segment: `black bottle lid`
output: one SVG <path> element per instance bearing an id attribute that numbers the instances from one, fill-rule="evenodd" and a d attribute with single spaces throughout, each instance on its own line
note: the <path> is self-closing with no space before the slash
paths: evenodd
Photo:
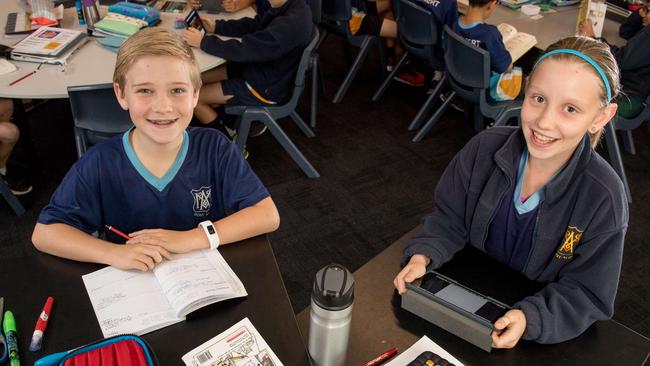
<path id="1" fill-rule="evenodd" d="M 342 310 L 352 305 L 354 298 L 354 279 L 352 273 L 343 266 L 338 264 L 330 264 L 319 270 L 314 281 L 312 295 L 312 299 L 317 305 L 326 310 Z"/>

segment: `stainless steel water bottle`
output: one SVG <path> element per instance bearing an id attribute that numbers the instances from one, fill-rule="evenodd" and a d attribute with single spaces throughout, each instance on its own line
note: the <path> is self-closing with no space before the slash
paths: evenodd
<path id="1" fill-rule="evenodd" d="M 98 10 L 96 6 L 95 0 L 82 0 L 82 10 L 83 16 L 87 25 L 87 28 L 92 29 L 95 23 L 99 21 L 99 14 Z"/>
<path id="2" fill-rule="evenodd" d="M 354 280 L 352 274 L 343 266 L 336 264 L 331 264 L 319 270 L 314 281 L 311 299 L 311 305 L 309 335 L 309 352 L 316 366 L 341 366 L 345 365 L 352 313 L 354 294 Z"/>

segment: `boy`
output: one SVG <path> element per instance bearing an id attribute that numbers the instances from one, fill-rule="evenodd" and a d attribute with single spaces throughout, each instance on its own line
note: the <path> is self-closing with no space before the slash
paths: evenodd
<path id="1" fill-rule="evenodd" d="M 6 164 L 13 149 L 19 139 L 19 130 L 14 124 L 10 122 L 13 111 L 13 101 L 10 99 L 6 99 L 0 98 L 0 179 L 4 180 L 14 195 L 19 196 L 31 192 L 32 186 L 21 179 L 12 179 L 12 177 L 8 177 Z"/>
<path id="2" fill-rule="evenodd" d="M 641 30 L 648 25 L 648 18 L 650 15 L 650 0 L 646 0 L 644 6 L 631 13 L 621 25 L 619 29 L 619 34 L 623 39 L 629 40 L 635 36 Z"/>
<path id="3" fill-rule="evenodd" d="M 492 73 L 490 80 L 490 96 L 496 100 L 505 100 L 505 96 L 497 95 L 496 89 L 502 74 L 512 71 L 513 67 L 511 55 L 505 47 L 502 37 L 496 26 L 484 23 L 492 14 L 498 5 L 496 0 L 470 0 L 467 14 L 459 17 L 452 27 L 453 31 L 467 39 L 471 43 L 489 52 L 490 56 L 490 66 Z M 513 86 L 513 90 L 519 90 L 521 85 L 521 78 L 511 78 L 517 81 L 519 85 Z M 517 91 L 515 95 L 510 95 L 508 99 L 514 99 L 518 93 Z"/>
<path id="4" fill-rule="evenodd" d="M 165 258 L 170 260 L 170 253 L 181 253 L 204 248 L 213 248 L 274 230 L 279 226 L 278 212 L 268 192 L 246 163 L 235 145 L 217 131 L 199 128 L 186 130 L 198 99 L 198 91 L 201 85 L 200 74 L 192 50 L 171 31 L 155 28 L 145 28 L 129 38 L 119 49 L 113 80 L 116 97 L 123 109 L 128 110 L 135 127 L 121 135 L 91 149 L 72 167 L 39 217 L 32 238 L 34 244 L 39 250 L 58 256 L 81 261 L 107 264 L 123 269 L 149 270 Z M 125 245 L 113 245 L 125 240 L 110 232 L 106 232 L 106 241 L 89 235 L 111 224 L 129 234 Z M 227 217 L 227 211 L 235 211 Z"/>
<path id="5" fill-rule="evenodd" d="M 202 77 L 204 83 L 199 95 L 199 100 L 194 112 L 198 120 L 204 124 L 219 123 L 213 105 L 229 104 L 250 106 L 271 105 L 284 102 L 293 86 L 298 65 L 304 49 L 311 39 L 313 28 L 311 12 L 304 0 L 270 0 L 271 8 L 263 14 L 258 14 L 254 19 L 248 18 L 215 22 L 209 19 L 202 18 L 206 31 L 230 37 L 241 37 L 241 40 L 222 40 L 215 35 L 202 35 L 200 31 L 190 28 L 182 32 L 182 37 L 190 46 L 199 47 L 209 54 L 224 58 L 228 61 L 227 65 L 204 73 Z"/>

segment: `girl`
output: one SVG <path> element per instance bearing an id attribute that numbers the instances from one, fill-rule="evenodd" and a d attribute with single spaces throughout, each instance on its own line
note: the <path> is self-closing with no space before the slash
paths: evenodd
<path id="1" fill-rule="evenodd" d="M 620 271 L 624 237 L 628 222 L 627 201 L 621 181 L 606 161 L 594 151 L 604 127 L 616 113 L 617 105 L 612 103 L 619 90 L 619 75 L 616 63 L 606 44 L 584 37 L 574 37 L 555 42 L 537 62 L 528 80 L 521 115 L 521 128 L 507 127 L 490 129 L 474 137 L 455 157 L 442 175 L 436 189 L 436 203 L 432 213 L 425 218 L 422 231 L 409 240 L 405 248 L 403 261 L 406 265 L 393 281 L 399 293 L 405 293 L 405 285 L 424 275 L 427 267 L 437 268 L 447 261 L 468 242 L 501 262 L 533 279 L 547 284 L 541 291 L 514 304 L 514 308 L 496 321 L 492 335 L 494 348 L 512 348 L 521 338 L 542 343 L 556 343 L 578 336 L 596 320 L 611 318 Z"/>

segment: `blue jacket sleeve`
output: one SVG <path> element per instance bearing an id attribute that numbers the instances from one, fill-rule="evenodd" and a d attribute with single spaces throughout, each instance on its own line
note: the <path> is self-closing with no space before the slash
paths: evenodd
<path id="1" fill-rule="evenodd" d="M 247 17 L 239 19 L 233 20 L 222 20 L 216 21 L 215 26 L 215 34 L 217 34 L 229 37 L 241 37 L 249 33 L 256 31 L 259 27 L 261 17 L 262 16 L 258 15 L 254 18 L 249 18 Z"/>
<path id="2" fill-rule="evenodd" d="M 623 71 L 650 67 L 650 26 L 647 26 L 630 39 L 624 47 L 619 47 L 610 44 L 610 48 L 616 59 L 619 68 Z"/>
<path id="3" fill-rule="evenodd" d="M 638 9 L 637 11 L 631 13 L 621 25 L 619 29 L 619 35 L 624 39 L 628 40 L 632 38 L 638 32 L 643 28 L 643 20 L 639 13 Z"/>

